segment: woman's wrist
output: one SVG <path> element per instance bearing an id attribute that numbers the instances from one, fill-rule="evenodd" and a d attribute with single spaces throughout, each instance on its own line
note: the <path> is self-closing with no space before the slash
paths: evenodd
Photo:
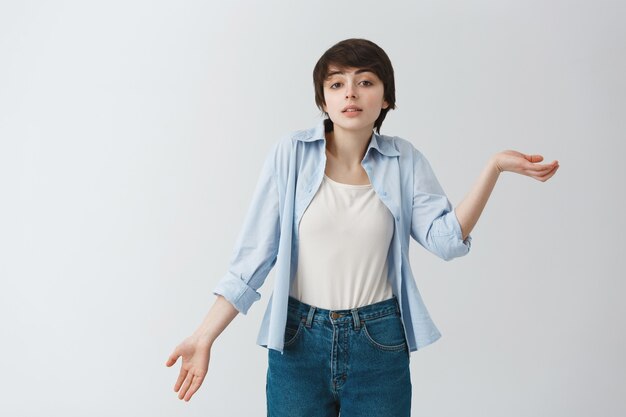
<path id="1" fill-rule="evenodd" d="M 196 345 L 210 349 L 217 338 L 209 332 L 201 328 L 199 328 L 192 336 L 193 341 Z"/>
<path id="2" fill-rule="evenodd" d="M 504 171 L 501 167 L 499 163 L 499 154 L 497 153 L 493 155 L 492 155 L 487 164 L 489 169 L 490 169 L 498 175 Z"/>

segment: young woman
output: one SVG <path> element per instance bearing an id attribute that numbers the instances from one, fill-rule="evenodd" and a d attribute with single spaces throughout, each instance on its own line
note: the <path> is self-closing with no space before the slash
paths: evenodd
<path id="1" fill-rule="evenodd" d="M 173 350 L 165 365 L 172 366 L 182 355 L 182 365 L 174 390 L 187 402 L 198 389 L 206 376 L 212 344 L 239 312 L 246 314 L 249 307 L 261 297 L 257 291 L 272 268 L 276 266 L 275 283 L 256 343 L 268 349 L 267 402 L 269 416 L 337 416 L 341 410 L 341 416 L 409 416 L 411 403 L 410 353 L 436 341 L 440 336 L 421 298 L 412 273 L 408 255 L 410 237 L 446 261 L 467 254 L 471 246 L 471 233 L 501 172 L 509 171 L 545 181 L 555 174 L 559 163 L 540 164 L 544 157 L 509 150 L 497 153 L 490 159 L 470 193 L 453 209 L 425 156 L 405 139 L 379 134 L 387 112 L 395 107 L 394 71 L 386 53 L 374 43 L 363 39 L 346 39 L 329 48 L 318 61 L 313 72 L 316 103 L 327 117 L 312 128 L 295 132 L 276 142 L 265 159 L 252 201 L 226 273 L 214 290 L 217 300 L 198 329 Z"/>

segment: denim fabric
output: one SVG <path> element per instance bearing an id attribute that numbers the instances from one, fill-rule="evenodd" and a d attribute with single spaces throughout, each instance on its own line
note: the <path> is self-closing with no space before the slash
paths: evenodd
<path id="1" fill-rule="evenodd" d="M 299 222 L 322 182 L 326 164 L 326 143 L 324 121 L 313 128 L 290 133 L 274 144 L 265 159 L 244 223 L 234 247 L 227 271 L 214 288 L 212 293 L 222 295 L 243 315 L 261 296 L 257 290 L 262 286 L 271 269 L 276 266 L 273 290 L 266 308 L 257 338 L 258 345 L 282 352 L 290 285 L 297 269 L 299 241 Z M 463 239 L 460 225 L 451 204 L 438 181 L 426 157 L 407 140 L 394 136 L 379 135 L 374 131 L 361 164 L 377 195 L 394 217 L 394 232 L 388 255 L 388 277 L 393 293 L 398 300 L 410 351 L 415 351 L 436 341 L 441 335 L 431 318 L 415 281 L 409 259 L 409 247 L 410 237 L 430 252 L 447 261 L 467 254 L 470 250 L 472 237 L 468 235 Z"/>
<path id="2" fill-rule="evenodd" d="M 268 366 L 266 387 L 267 413 L 268 417 L 337 417 L 341 411 L 341 417 L 410 417 L 412 389 L 410 374 L 410 354 L 405 336 L 397 297 L 350 310 L 329 310 L 317 308 L 301 302 L 289 296 L 283 355 L 276 350 L 268 349 Z"/>

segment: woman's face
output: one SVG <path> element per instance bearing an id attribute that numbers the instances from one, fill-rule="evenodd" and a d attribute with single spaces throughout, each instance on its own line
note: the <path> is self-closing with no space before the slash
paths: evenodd
<path id="1" fill-rule="evenodd" d="M 354 131 L 361 131 L 371 133 L 375 122 L 379 116 L 381 109 L 388 108 L 388 103 L 384 98 L 384 84 L 372 71 L 356 68 L 341 68 L 330 65 L 329 70 L 329 75 L 324 82 L 324 92 L 325 104 L 323 108 L 333 122 L 335 128 Z"/>

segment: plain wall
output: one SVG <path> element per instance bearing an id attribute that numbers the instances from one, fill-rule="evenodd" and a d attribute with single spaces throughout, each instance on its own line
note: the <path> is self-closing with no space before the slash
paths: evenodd
<path id="1" fill-rule="evenodd" d="M 454 206 L 461 202 L 492 154 L 507 149 L 542 154 L 547 162 L 557 159 L 562 167 L 547 183 L 507 172 L 502 174 L 474 231 L 471 254 L 446 263 L 412 241 L 411 260 L 418 287 L 443 338 L 411 356 L 414 416 L 621 416 L 626 414 L 624 199 L 626 108 L 626 5 L 617 1 L 421 1 L 417 2 L 331 1 L 265 1 L 261 2 L 151 1 L 29 1 L 0 3 L 0 325 L 3 333 L 0 348 L 0 414 L 7 416 L 264 416 L 267 350 L 254 343 L 273 286 L 273 270 L 260 290 L 262 297 L 245 316 L 239 314 L 214 345 L 207 379 L 189 403 L 179 400 L 173 389 L 181 362 L 169 369 L 163 364 L 174 347 L 195 330 L 216 298 L 211 291 L 224 272 L 249 204 L 264 155 L 275 141 L 290 131 L 311 127 L 321 118 L 314 101 L 311 71 L 320 54 L 335 43 L 348 37 L 365 37 L 385 49 L 395 67 L 398 109 L 389 112 L 381 133 L 407 138 L 427 156 Z"/>

